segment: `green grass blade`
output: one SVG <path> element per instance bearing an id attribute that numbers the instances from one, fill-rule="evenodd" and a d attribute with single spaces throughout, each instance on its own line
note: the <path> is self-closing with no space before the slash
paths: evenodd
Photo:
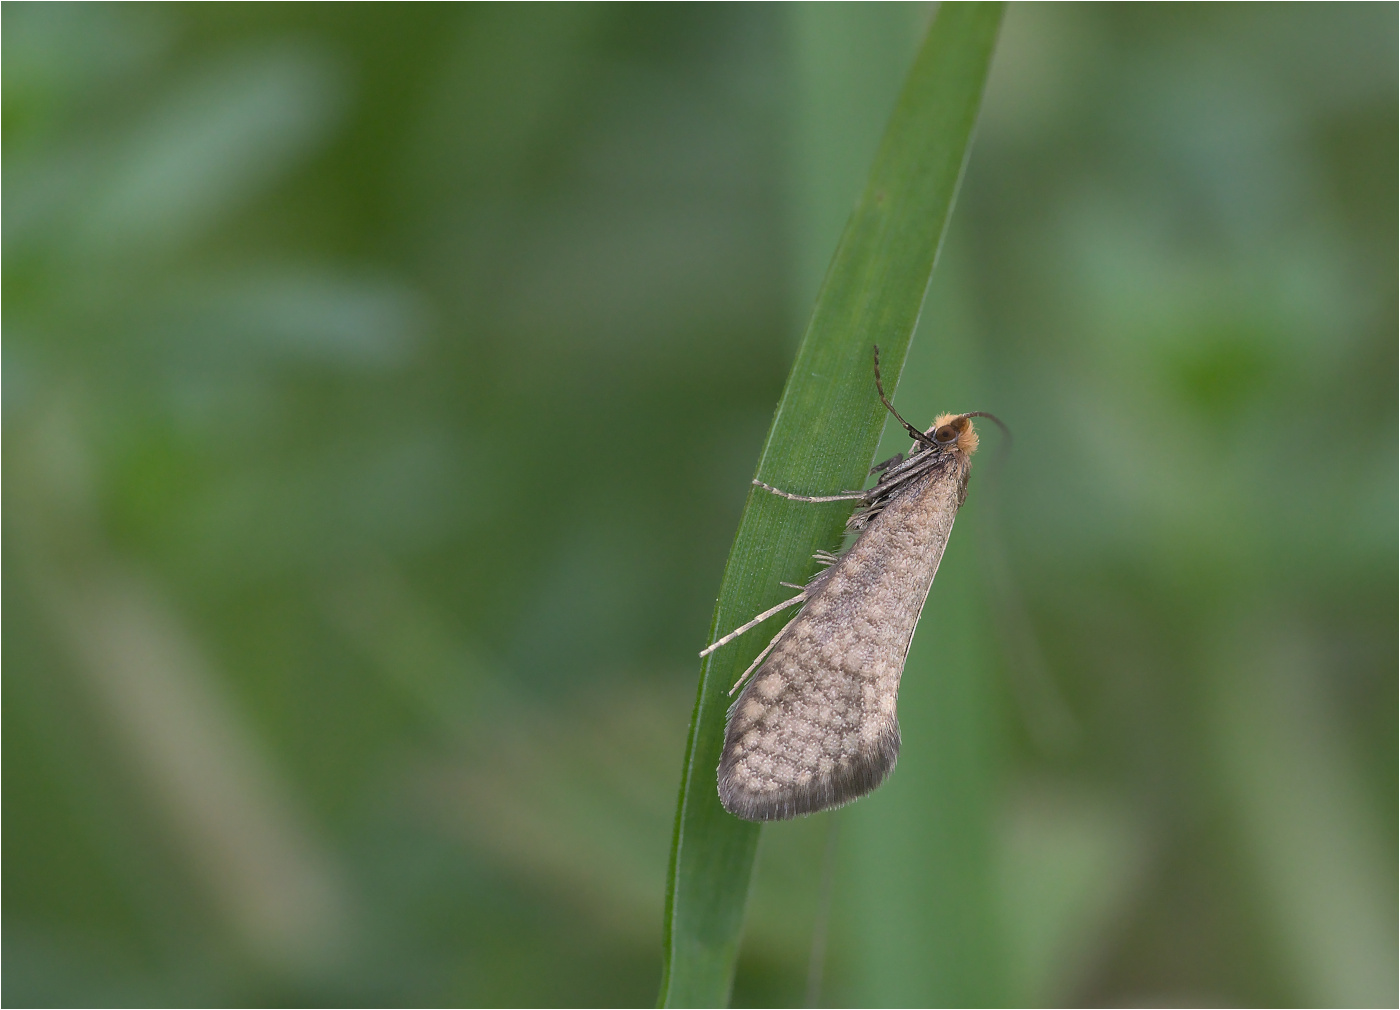
<path id="1" fill-rule="evenodd" d="M 880 343 L 883 369 L 891 388 L 899 376 L 962 174 L 1002 12 L 1001 4 L 942 4 L 906 80 L 861 198 L 843 233 L 773 421 L 756 473 L 765 483 L 817 495 L 862 486 L 886 418 L 873 390 L 870 344 Z M 760 826 L 735 819 L 719 806 L 715 779 L 730 686 L 782 623 L 778 617 L 708 657 L 703 664 L 680 790 L 665 908 L 662 1006 L 719 1006 L 728 1002 Z M 755 490 L 750 495 L 725 569 L 711 634 L 721 635 L 784 598 L 780 581 L 801 582 L 814 571 L 813 551 L 837 547 L 849 504 L 807 505 L 784 500 Z"/>

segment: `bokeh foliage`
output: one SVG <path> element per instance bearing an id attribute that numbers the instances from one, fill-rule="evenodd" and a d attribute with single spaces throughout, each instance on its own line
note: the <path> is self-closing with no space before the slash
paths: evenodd
<path id="1" fill-rule="evenodd" d="M 9 1003 L 647 1004 L 655 997 L 666 848 L 698 650 L 758 450 L 819 278 L 862 180 L 926 14 L 916 6 L 4 6 L 4 996 Z M 902 764 L 885 789 L 841 814 L 823 1000 L 840 1004 L 1094 1003 L 1381 1004 L 1396 1000 L 1396 13 L 1393 6 L 1055 6 L 1009 9 L 957 215 L 898 393 L 911 420 L 944 409 L 994 409 L 1014 426 L 1018 444 L 1004 467 L 981 466 L 905 673 Z M 803 999 L 828 826 L 823 816 L 764 830 L 734 1001 L 784 1006 Z"/>

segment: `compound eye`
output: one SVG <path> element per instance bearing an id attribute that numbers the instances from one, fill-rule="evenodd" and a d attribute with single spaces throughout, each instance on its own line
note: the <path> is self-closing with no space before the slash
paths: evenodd
<path id="1" fill-rule="evenodd" d="M 941 444 L 946 444 L 955 440 L 958 434 L 951 425 L 943 425 L 934 432 L 934 437 L 935 441 Z"/>

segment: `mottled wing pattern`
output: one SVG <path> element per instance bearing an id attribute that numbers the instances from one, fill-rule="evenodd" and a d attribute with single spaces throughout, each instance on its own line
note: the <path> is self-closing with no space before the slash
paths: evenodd
<path id="1" fill-rule="evenodd" d="M 782 819 L 843 804 L 876 788 L 893 767 L 899 749 L 899 731 L 889 682 L 822 653 L 805 648 L 819 627 L 800 616 L 732 708 L 718 775 L 720 796 L 727 810 L 750 821 Z"/>
<path id="2" fill-rule="evenodd" d="M 853 547 L 810 585 L 807 604 L 774 644 L 773 651 L 731 708 L 718 773 L 720 799 L 732 814 L 750 820 L 783 819 L 841 805 L 874 790 L 893 769 L 901 742 L 896 713 L 897 693 L 908 647 L 961 501 L 966 467 L 946 466 L 895 495 L 871 521 Z"/>

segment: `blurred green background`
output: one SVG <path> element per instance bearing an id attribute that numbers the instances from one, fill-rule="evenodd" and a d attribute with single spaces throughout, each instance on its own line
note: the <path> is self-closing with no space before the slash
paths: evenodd
<path id="1" fill-rule="evenodd" d="M 5 5 L 3 9 L 4 267 L 4 1000 L 9 1004 L 651 1004 L 659 978 L 662 889 L 697 659 L 749 477 L 806 315 L 924 24 L 927 6 Z M 830 1005 L 1394 1005 L 1396 1000 L 1397 9 L 1379 5 L 1010 7 L 961 198 L 897 398 L 912 420 L 943 410 L 996 410 L 1018 438 L 1004 466 L 987 450 L 905 671 L 901 767 L 881 792 L 843 811 L 764 829 L 734 1002 L 797 1005 L 816 991 Z"/>

